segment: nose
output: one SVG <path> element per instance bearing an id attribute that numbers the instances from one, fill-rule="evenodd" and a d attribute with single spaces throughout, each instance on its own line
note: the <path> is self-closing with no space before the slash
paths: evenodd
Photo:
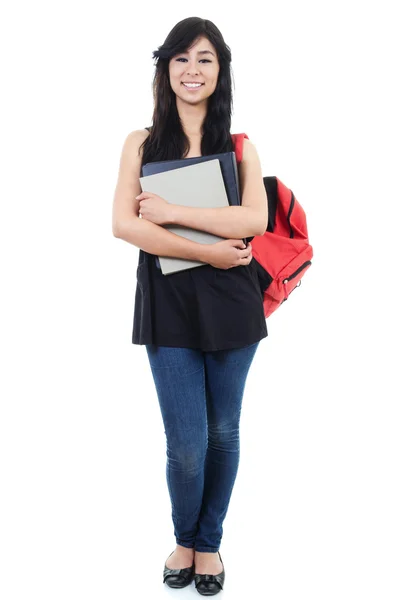
<path id="1" fill-rule="evenodd" d="M 199 74 L 199 69 L 195 61 L 191 62 L 188 62 L 187 69 L 187 75 Z"/>

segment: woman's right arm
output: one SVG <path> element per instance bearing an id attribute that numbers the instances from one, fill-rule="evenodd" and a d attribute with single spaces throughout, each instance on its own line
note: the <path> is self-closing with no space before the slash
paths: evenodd
<path id="1" fill-rule="evenodd" d="M 205 262 L 210 259 L 212 250 L 210 245 L 197 243 L 177 235 L 158 225 L 139 217 L 140 203 L 135 198 L 142 192 L 139 179 L 142 161 L 142 150 L 138 152 L 140 146 L 149 134 L 148 130 L 135 130 L 128 135 L 123 145 L 119 168 L 118 179 L 114 195 L 112 214 L 112 231 L 114 236 L 130 243 L 151 254 L 163 256 L 177 257 Z"/>

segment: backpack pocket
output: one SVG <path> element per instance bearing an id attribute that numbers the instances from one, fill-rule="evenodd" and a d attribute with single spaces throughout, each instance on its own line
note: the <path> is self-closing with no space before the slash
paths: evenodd
<path id="1" fill-rule="evenodd" d="M 311 260 L 307 260 L 304 262 L 289 275 L 284 277 L 282 280 L 283 293 L 284 295 L 282 302 L 287 300 L 289 295 L 295 288 L 300 286 L 302 277 L 311 264 Z"/>
<path id="2" fill-rule="evenodd" d="M 311 259 L 313 255 L 312 247 L 308 246 L 287 264 L 279 273 L 271 283 L 271 285 L 265 290 L 263 304 L 265 317 L 269 316 L 284 302 L 288 299 L 288 297 L 295 288 L 300 286 L 302 277 L 311 264 Z"/>

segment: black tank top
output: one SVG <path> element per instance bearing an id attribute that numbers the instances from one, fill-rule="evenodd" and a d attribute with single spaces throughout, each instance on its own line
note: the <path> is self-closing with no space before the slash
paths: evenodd
<path id="1" fill-rule="evenodd" d="M 238 348 L 252 344 L 268 336 L 263 307 L 263 291 L 269 282 L 265 281 L 266 273 L 253 257 L 249 265 L 243 265 L 225 270 L 216 268 L 208 264 L 167 275 L 162 274 L 157 257 L 140 249 L 137 270 L 137 278 L 134 309 L 132 343 L 140 345 L 151 344 L 173 347 L 184 347 L 209 351 Z"/>

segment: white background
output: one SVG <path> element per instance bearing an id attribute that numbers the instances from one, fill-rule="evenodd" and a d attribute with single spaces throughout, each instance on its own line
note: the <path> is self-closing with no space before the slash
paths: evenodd
<path id="1" fill-rule="evenodd" d="M 258 151 L 265 175 L 276 175 L 293 191 L 305 210 L 315 258 L 300 287 L 267 322 L 269 334 L 261 343 L 248 376 L 241 419 L 241 461 L 224 529 L 221 552 L 226 572 L 225 598 L 399 600 L 400 592 L 399 388 L 398 383 L 398 246 L 399 160 L 398 25 L 394 16 L 395 2 L 268 2 L 179 4 L 172 3 L 80 2 L 20 2 L 2 9 L 1 210 L 1 331 L 2 353 L 1 398 L 0 594 L 3 599 L 67 600 L 198 597 L 194 586 L 177 592 L 162 584 L 162 566 L 175 545 L 165 473 L 166 455 L 164 429 L 145 348 L 131 343 L 138 248 L 112 236 L 111 211 L 122 144 L 128 132 L 151 125 L 153 61 L 151 56 L 177 22 L 192 15 L 213 20 L 232 50 L 234 82 L 233 133 L 246 132 Z"/>

